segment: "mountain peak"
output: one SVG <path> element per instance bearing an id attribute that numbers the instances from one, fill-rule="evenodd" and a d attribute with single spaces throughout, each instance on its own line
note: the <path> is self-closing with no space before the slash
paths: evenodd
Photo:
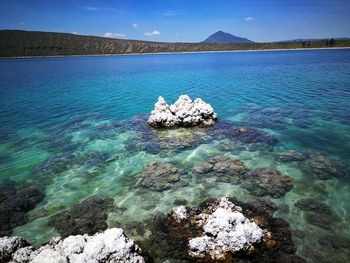
<path id="1" fill-rule="evenodd" d="M 205 40 L 202 42 L 207 43 L 254 43 L 254 42 L 246 38 L 244 38 L 232 35 L 232 34 L 224 32 L 220 30 L 210 36 Z"/>

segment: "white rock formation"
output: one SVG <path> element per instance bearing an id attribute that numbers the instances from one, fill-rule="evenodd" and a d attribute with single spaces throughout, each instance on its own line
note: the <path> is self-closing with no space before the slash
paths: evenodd
<path id="1" fill-rule="evenodd" d="M 187 210 L 185 206 L 181 205 L 181 206 L 174 207 L 171 212 L 171 216 L 178 222 L 180 222 L 185 219 L 187 218 L 188 214 L 187 215 Z"/>
<path id="2" fill-rule="evenodd" d="M 120 262 L 137 263 L 141 263 L 145 262 L 143 258 L 140 254 L 141 250 L 134 242 L 125 236 L 122 229 L 118 228 L 111 228 L 102 233 L 98 233 L 93 236 L 83 235 L 70 236 L 64 239 L 60 238 L 60 237 L 52 239 L 48 244 L 43 246 L 36 250 L 31 247 L 23 245 L 22 247 L 12 247 L 8 237 L 0 238 L 0 260 L 2 255 L 6 255 L 10 254 L 11 263 L 66 263 L 70 262 L 79 263 L 95 263 L 106 262 L 115 263 Z"/>
<path id="3" fill-rule="evenodd" d="M 4 262 L 8 261 L 15 252 L 19 249 L 23 247 L 28 246 L 28 244 L 25 240 L 20 237 L 10 237 L 6 236 L 0 238 L 0 262 Z"/>
<path id="4" fill-rule="evenodd" d="M 261 241 L 264 234 L 263 230 L 254 222 L 252 222 L 241 213 L 241 207 L 236 206 L 226 198 L 221 198 L 219 204 L 213 213 L 208 215 L 203 213 L 198 216 L 198 222 L 203 228 L 203 236 L 189 240 L 189 255 L 196 258 L 202 258 L 209 255 L 214 260 L 219 260 L 224 258 L 226 252 L 231 252 L 233 253 L 237 251 L 248 249 L 250 245 Z"/>
<path id="5" fill-rule="evenodd" d="M 205 126 L 213 125 L 217 119 L 217 116 L 210 104 L 206 103 L 201 99 L 197 99 L 193 102 L 188 95 L 181 95 L 178 99 L 173 105 L 169 106 L 166 102 L 163 97 L 159 97 L 154 109 L 151 113 L 151 115 L 148 121 L 149 125 L 153 127 L 169 127 L 186 126 L 207 125 Z"/>

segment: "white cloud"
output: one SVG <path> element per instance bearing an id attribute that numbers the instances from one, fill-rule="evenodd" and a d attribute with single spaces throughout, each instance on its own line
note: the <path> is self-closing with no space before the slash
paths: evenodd
<path id="1" fill-rule="evenodd" d="M 244 18 L 244 21 L 247 22 L 254 22 L 255 20 L 255 18 L 253 17 L 248 17 Z"/>
<path id="2" fill-rule="evenodd" d="M 126 36 L 126 34 L 120 33 L 116 33 L 108 32 L 104 34 L 104 37 L 110 38 L 114 38 L 114 37 L 118 38 L 122 38 Z"/>
<path id="3" fill-rule="evenodd" d="M 105 8 L 101 8 L 93 6 L 86 6 L 82 7 L 82 8 L 89 11 L 99 12 L 97 11 L 106 12 L 113 12 L 118 13 L 122 10 L 120 10 L 116 8 L 111 8 L 109 7 Z"/>
<path id="4" fill-rule="evenodd" d="M 156 30 L 151 31 L 153 32 L 145 32 L 144 35 L 147 36 L 160 35 L 160 32 Z"/>
<path id="5" fill-rule="evenodd" d="M 20 22 L 19 24 L 20 26 L 24 26 L 26 24 L 24 22 Z"/>
<path id="6" fill-rule="evenodd" d="M 75 31 L 74 31 L 71 33 L 77 35 L 79 33 Z"/>
<path id="7" fill-rule="evenodd" d="M 124 38 L 126 35 L 127 34 L 119 33 L 115 33 L 114 36 L 118 38 Z"/>
<path id="8" fill-rule="evenodd" d="M 133 23 L 132 26 L 133 28 L 137 28 L 138 26 L 138 24 L 137 23 Z"/>
<path id="9" fill-rule="evenodd" d="M 104 34 L 104 37 L 111 38 L 113 37 L 113 33 L 112 32 L 108 32 Z"/>

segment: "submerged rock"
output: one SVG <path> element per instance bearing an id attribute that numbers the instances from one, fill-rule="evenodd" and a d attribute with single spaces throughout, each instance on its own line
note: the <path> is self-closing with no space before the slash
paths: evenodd
<path id="1" fill-rule="evenodd" d="M 145 261 L 142 255 L 142 250 L 130 239 L 125 235 L 122 229 L 118 228 L 114 228 L 106 230 L 102 233 L 98 233 L 92 236 L 86 235 L 82 235 L 70 236 L 64 239 L 60 237 L 53 238 L 49 243 L 35 250 L 24 240 L 18 237 L 8 237 L 0 238 L 0 262 L 3 259 L 12 263 L 25 263 L 29 262 L 36 263 L 59 262 L 59 263 L 78 262 L 95 262 L 97 263 L 118 262 L 141 263 Z"/>
<path id="2" fill-rule="evenodd" d="M 91 235 L 99 231 L 104 230 L 108 227 L 106 221 L 109 212 L 113 206 L 113 199 L 109 198 L 104 198 L 97 196 L 92 196 L 86 200 L 74 206 L 69 210 L 55 215 L 50 218 L 49 224 L 55 227 L 60 234 L 65 237 L 66 236 L 86 233 Z"/>
<path id="3" fill-rule="evenodd" d="M 203 203 L 197 207 L 189 207 L 183 206 L 175 207 L 169 215 L 157 214 L 144 222 L 137 222 L 137 229 L 133 223 L 131 227 L 146 238 L 141 241 L 141 246 L 148 251 L 150 258 L 155 262 L 163 262 L 165 258 L 170 262 L 240 262 L 244 261 L 255 262 L 304 262 L 304 260 L 294 254 L 295 250 L 292 241 L 288 223 L 281 219 L 277 219 L 265 212 L 265 208 L 261 208 L 255 205 L 242 203 L 228 198 L 223 198 L 216 200 L 211 200 Z"/>
<path id="4" fill-rule="evenodd" d="M 15 182 L 8 178 L 6 178 L 0 181 L 0 203 L 11 196 L 15 195 L 17 190 L 16 189 Z"/>
<path id="5" fill-rule="evenodd" d="M 210 104 L 206 103 L 201 99 L 199 98 L 194 101 L 192 101 L 190 97 L 186 95 L 181 95 L 177 101 L 173 105 L 169 106 L 166 102 L 163 97 L 159 97 L 154 109 L 151 114 L 148 120 L 148 124 L 152 127 L 158 128 L 163 127 L 169 128 L 170 127 L 181 127 L 179 126 L 189 127 L 199 125 L 209 126 L 215 124 L 217 116 Z"/>
<path id="6" fill-rule="evenodd" d="M 313 212 L 305 212 L 304 215 L 305 221 L 315 226 L 317 226 L 326 230 L 330 230 L 331 228 L 331 226 L 334 220 L 330 215 L 325 214 L 321 214 Z"/>
<path id="7" fill-rule="evenodd" d="M 311 153 L 305 161 L 300 163 L 299 165 L 302 170 L 306 173 L 307 176 L 322 180 L 325 180 L 330 179 L 334 177 L 338 178 L 342 178 L 346 176 L 346 170 L 344 165 L 340 162 L 336 160 L 331 160 L 320 154 L 315 153 Z"/>
<path id="8" fill-rule="evenodd" d="M 8 235 L 12 233 L 12 229 L 16 227 L 24 224 L 27 222 L 26 213 L 34 208 L 37 204 L 41 202 L 44 197 L 43 192 L 38 188 L 33 187 L 29 187 L 20 190 L 13 194 L 13 191 L 9 191 L 14 195 L 7 196 L 7 199 L 3 195 L 3 200 L 0 204 L 0 236 Z"/>
<path id="9" fill-rule="evenodd" d="M 255 195 L 259 196 L 263 196 L 268 195 L 274 197 L 280 197 L 284 196 L 287 192 L 291 190 L 293 186 L 293 179 L 288 176 L 282 176 L 277 170 L 270 168 L 257 168 L 247 173 L 247 179 L 242 183 L 242 187 L 246 189 Z"/>
<path id="10" fill-rule="evenodd" d="M 309 198 L 305 199 L 301 199 L 296 202 L 295 205 L 298 208 L 305 211 L 312 211 L 321 214 L 325 214 L 329 215 L 331 214 L 331 210 L 329 206 L 323 203 L 316 199 L 312 198 Z"/>
<path id="11" fill-rule="evenodd" d="M 304 153 L 295 151 L 296 150 L 289 150 L 291 151 L 286 151 L 280 154 L 276 155 L 277 160 L 281 162 L 291 162 L 295 161 L 297 162 L 304 161 L 307 157 L 308 156 Z"/>
<path id="12" fill-rule="evenodd" d="M 143 174 L 142 175 L 142 180 L 140 184 L 143 187 L 158 191 L 162 191 L 167 189 L 171 187 L 175 183 L 181 180 L 181 174 L 179 170 L 173 164 L 159 162 L 155 162 L 151 162 L 145 165 Z"/>
<path id="13" fill-rule="evenodd" d="M 228 138 L 240 141 L 246 143 L 265 143 L 270 145 L 274 145 L 278 143 L 278 139 L 269 134 L 259 130 L 252 128 L 245 127 L 242 127 L 238 128 L 232 128 L 224 131 L 224 133 Z"/>
<path id="14" fill-rule="evenodd" d="M 244 177 L 244 174 L 248 172 L 248 170 L 243 162 L 239 160 L 224 156 L 216 156 L 204 162 L 197 164 L 193 166 L 192 171 L 201 176 L 205 175 L 214 176 L 220 181 L 236 184 L 240 182 L 242 177 Z"/>

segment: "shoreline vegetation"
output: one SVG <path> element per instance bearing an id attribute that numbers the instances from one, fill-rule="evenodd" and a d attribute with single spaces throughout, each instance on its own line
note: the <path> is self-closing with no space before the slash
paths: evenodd
<path id="1" fill-rule="evenodd" d="M 47 57 L 84 56 L 101 56 L 124 55 L 166 54 L 201 53 L 224 52 L 242 52 L 265 51 L 302 50 L 337 49 L 350 48 L 350 40 L 331 40 L 327 39 L 320 41 L 282 42 L 258 43 L 202 43 L 183 43 L 157 42 L 133 40 L 127 40 L 90 36 L 84 36 L 65 33 L 39 32 L 12 30 L 2 30 L 0 33 L 0 58 L 24 58 Z"/>

